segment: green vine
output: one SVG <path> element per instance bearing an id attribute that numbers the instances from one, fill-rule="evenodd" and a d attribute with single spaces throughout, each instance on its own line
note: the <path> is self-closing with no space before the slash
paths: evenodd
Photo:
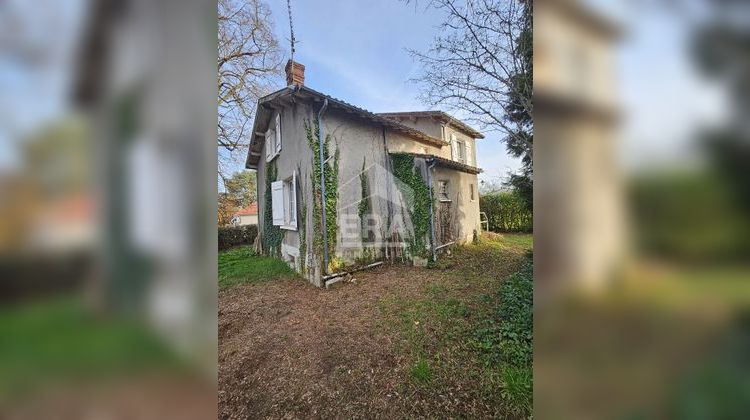
<path id="1" fill-rule="evenodd" d="M 301 273 L 304 277 L 307 267 L 307 246 L 306 233 L 307 209 L 304 192 L 301 188 L 300 195 L 300 215 L 298 224 L 299 230 L 299 236 L 300 244 L 299 248 L 301 261 L 300 265 L 301 269 Z M 301 174 L 300 164 L 298 166 L 298 173 Z M 301 185 L 306 185 L 303 181 Z"/>
<path id="2" fill-rule="evenodd" d="M 413 203 L 407 203 L 407 210 L 413 226 L 413 236 L 410 243 L 409 252 L 411 255 L 426 258 L 430 257 L 431 253 L 428 247 L 428 240 L 431 244 L 430 227 L 430 204 L 433 199 L 430 193 L 430 189 L 420 173 L 414 165 L 414 156 L 407 154 L 397 153 L 391 155 L 391 159 L 393 166 L 393 174 L 403 183 L 399 186 L 407 186 L 414 192 Z M 403 193 L 407 192 L 402 190 Z"/>
<path id="3" fill-rule="evenodd" d="M 360 220 L 363 243 L 364 241 L 371 242 L 372 240 L 365 217 L 371 213 L 371 208 L 369 196 L 370 195 L 367 175 L 365 171 L 366 165 L 366 156 L 363 160 L 362 170 L 359 176 L 361 187 L 361 199 L 358 205 L 358 213 Z"/>
<path id="4" fill-rule="evenodd" d="M 273 225 L 272 200 L 271 184 L 276 181 L 277 175 L 276 161 L 272 161 L 267 164 L 266 169 L 264 203 L 264 222 L 263 231 L 261 236 L 263 252 L 269 256 L 276 256 L 280 255 L 280 247 L 282 240 L 282 232 L 279 226 Z"/>
<path id="5" fill-rule="evenodd" d="M 315 118 L 311 126 L 309 119 L 304 121 L 304 127 L 308 144 L 312 152 L 313 176 L 311 184 L 313 192 L 313 248 L 316 258 L 321 258 L 323 254 L 322 213 L 322 206 L 325 204 L 327 237 L 329 256 L 329 265 L 334 265 L 338 230 L 337 219 L 338 187 L 339 159 L 340 153 L 337 145 L 332 157 L 330 151 L 331 135 L 326 135 L 323 144 L 323 162 L 320 158 L 319 123 Z M 322 204 L 322 193 L 320 177 L 322 171 L 324 172 L 325 178 L 326 201 Z M 324 161 L 329 163 L 324 165 Z"/>

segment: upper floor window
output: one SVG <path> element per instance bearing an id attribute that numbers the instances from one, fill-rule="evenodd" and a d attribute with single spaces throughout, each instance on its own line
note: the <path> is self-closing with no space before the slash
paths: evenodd
<path id="1" fill-rule="evenodd" d="M 467 163 L 467 150 L 465 141 L 461 140 L 453 133 L 451 135 L 451 140 L 452 154 L 453 160 L 463 163 Z"/>
<path id="2" fill-rule="evenodd" d="M 273 123 L 265 133 L 266 149 L 266 162 L 270 161 L 280 154 L 282 142 L 281 137 L 281 128 L 280 113 L 277 113 L 274 118 Z"/>

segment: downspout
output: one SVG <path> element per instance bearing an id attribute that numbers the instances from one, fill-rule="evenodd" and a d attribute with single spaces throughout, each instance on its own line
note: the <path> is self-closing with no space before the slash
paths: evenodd
<path id="1" fill-rule="evenodd" d="M 319 130 L 318 134 L 319 138 L 319 159 L 321 166 L 320 170 L 321 190 L 322 229 L 323 239 L 323 258 L 324 264 L 322 268 L 322 274 L 325 275 L 329 264 L 328 259 L 328 245 L 326 215 L 326 201 L 325 174 L 324 147 L 323 126 L 322 117 L 328 106 L 328 100 L 327 97 L 318 113 L 318 122 Z"/>
<path id="2" fill-rule="evenodd" d="M 427 171 L 428 183 L 430 195 L 430 213 L 431 247 L 433 261 L 436 261 L 436 243 L 434 223 L 434 219 L 433 200 L 434 202 L 433 193 L 432 170 L 437 163 L 435 159 L 430 159 L 430 163 L 427 167 Z"/>

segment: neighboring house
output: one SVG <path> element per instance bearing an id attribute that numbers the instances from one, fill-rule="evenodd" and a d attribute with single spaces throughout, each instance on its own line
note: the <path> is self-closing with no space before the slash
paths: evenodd
<path id="1" fill-rule="evenodd" d="M 290 61 L 286 65 L 288 86 L 259 100 L 246 165 L 257 172 L 260 245 L 264 253 L 280 256 L 317 286 L 324 286 L 326 277 L 353 266 L 362 266 L 376 261 L 401 259 L 423 264 L 448 244 L 469 242 L 480 229 L 477 175 L 481 170 L 476 167 L 476 140 L 483 138 L 482 134 L 445 113 L 436 111 L 375 114 L 304 86 L 304 65 Z"/>
<path id="2" fill-rule="evenodd" d="M 59 253 L 71 251 L 92 251 L 96 244 L 96 234 L 95 203 L 89 192 L 70 195 L 47 201 L 44 206 L 35 216 L 33 225 L 28 238 L 28 246 L 33 250 Z"/>
<path id="3" fill-rule="evenodd" d="M 258 224 L 258 203 L 251 203 L 251 204 L 235 213 L 231 221 L 233 226 L 254 225 Z"/>

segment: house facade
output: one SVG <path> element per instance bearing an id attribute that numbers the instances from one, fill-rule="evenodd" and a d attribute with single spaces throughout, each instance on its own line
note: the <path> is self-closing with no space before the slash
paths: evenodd
<path id="1" fill-rule="evenodd" d="M 246 167 L 257 171 L 259 246 L 264 254 L 279 256 L 319 287 L 337 273 L 383 260 L 403 260 L 423 264 L 434 258 L 447 245 L 470 241 L 480 231 L 479 202 L 477 187 L 476 140 L 484 137 L 479 132 L 447 114 L 435 111 L 375 114 L 304 86 L 304 66 L 290 61 L 287 65 L 287 86 L 259 100 Z"/>

